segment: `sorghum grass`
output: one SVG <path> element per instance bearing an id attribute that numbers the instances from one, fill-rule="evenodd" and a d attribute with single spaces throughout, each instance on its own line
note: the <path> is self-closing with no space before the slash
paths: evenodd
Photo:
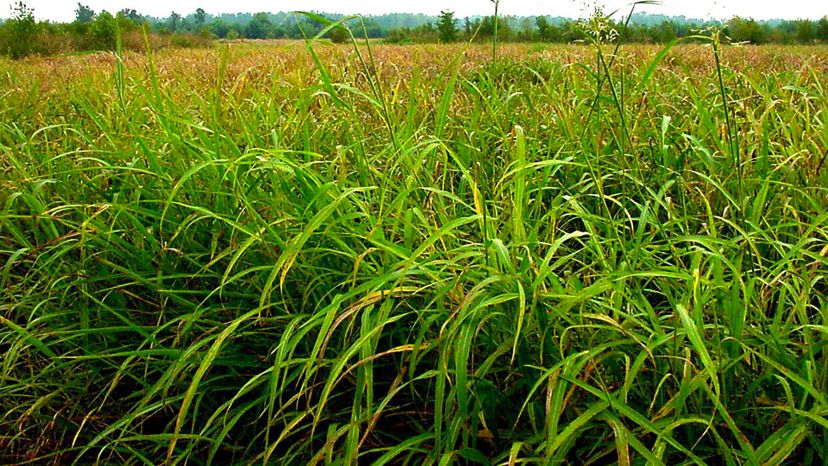
<path id="1" fill-rule="evenodd" d="M 216 45 L 216 49 L 76 56 L 0 62 L 0 460 L 12 464 L 716 464 L 818 464 L 828 461 L 828 366 L 826 328 L 828 48 L 677 45 L 661 52 L 656 46 L 565 46 L 499 45 L 496 64 L 487 46 L 372 46 L 371 57 L 348 46 L 282 42 Z"/>

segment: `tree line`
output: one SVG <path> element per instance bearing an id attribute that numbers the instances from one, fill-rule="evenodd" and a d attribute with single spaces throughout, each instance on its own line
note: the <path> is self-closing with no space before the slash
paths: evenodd
<path id="1" fill-rule="evenodd" d="M 828 15 L 816 20 L 782 20 L 760 21 L 748 18 L 735 17 L 723 23 L 643 13 L 636 13 L 629 21 L 604 18 L 609 29 L 623 35 L 624 42 L 643 43 L 666 43 L 676 39 L 689 36 L 711 27 L 722 27 L 725 35 L 734 43 L 769 44 L 803 44 L 828 43 Z M 590 32 L 584 22 L 567 18 L 542 16 L 528 17 L 507 16 L 497 20 L 497 30 L 498 40 L 509 42 L 545 42 L 568 43 L 588 40 Z M 398 43 L 416 42 L 448 42 L 492 37 L 495 33 L 495 18 L 491 16 L 458 20 L 450 10 L 444 10 L 436 20 L 416 27 L 390 30 L 387 37 L 390 41 Z"/>
<path id="2" fill-rule="evenodd" d="M 97 12 L 79 2 L 75 11 L 75 20 L 69 23 L 58 23 L 46 21 L 36 21 L 33 10 L 23 1 L 18 1 L 11 6 L 11 18 L 0 23 L 0 54 L 18 58 L 29 55 L 49 55 L 63 53 L 112 50 L 116 48 L 117 38 L 121 39 L 122 46 L 126 49 L 144 50 L 147 46 L 157 48 L 169 46 L 184 47 L 206 46 L 212 42 L 213 36 L 208 29 L 195 27 L 179 31 L 167 28 L 164 24 L 174 24 L 181 17 L 175 14 L 162 22 L 140 14 L 134 9 L 124 9 L 113 14 L 105 10 Z"/>
<path id="3" fill-rule="evenodd" d="M 113 13 L 104 10 L 98 12 L 78 2 L 74 22 L 62 23 L 35 20 L 34 11 L 21 0 L 12 5 L 11 18 L 0 24 L 0 53 L 16 58 L 32 54 L 44 55 L 77 51 L 112 50 L 116 45 L 116 36 L 120 36 L 124 48 L 143 50 L 147 45 L 153 48 L 168 46 L 188 47 L 208 45 L 213 39 L 297 39 L 316 36 L 326 25 L 312 17 L 287 13 L 246 13 L 211 15 L 200 8 L 184 17 L 174 11 L 164 19 L 141 14 L 129 8 Z M 501 17 L 487 16 L 458 19 L 452 11 L 444 9 L 439 16 L 416 14 L 393 14 L 370 16 L 348 22 L 355 35 L 384 39 L 392 43 L 450 42 L 478 38 L 482 40 L 497 35 L 498 40 L 508 42 L 548 42 L 567 43 L 587 40 L 589 33 L 579 21 L 561 17 L 536 16 L 530 17 Z M 725 33 L 734 42 L 794 44 L 828 43 L 828 16 L 817 20 L 790 20 L 758 21 L 748 18 L 734 17 L 723 24 Z M 611 29 L 624 32 L 625 42 L 664 43 L 715 25 L 701 20 L 637 13 L 626 26 L 619 21 L 608 20 Z M 328 37 L 336 43 L 348 38 L 339 27 L 328 32 Z M 340 21 L 344 15 L 322 14 L 326 19 Z"/>
<path id="4" fill-rule="evenodd" d="M 289 13 L 246 13 L 210 15 L 201 8 L 186 16 L 173 12 L 166 19 L 141 14 L 137 10 L 128 8 L 112 13 L 105 10 L 97 12 L 82 3 L 77 4 L 74 21 L 67 23 L 36 21 L 33 9 L 21 0 L 12 5 L 10 19 L 0 22 L 0 53 L 15 58 L 34 54 L 45 55 L 60 53 L 116 49 L 116 37 L 120 36 L 123 48 L 142 50 L 148 45 L 152 48 L 171 46 L 187 47 L 208 45 L 213 39 L 299 39 L 317 35 L 327 25 L 310 17 Z M 364 18 L 358 23 L 352 21 L 349 25 L 361 36 L 366 35 L 371 38 L 382 38 L 388 36 L 388 30 L 414 28 L 433 21 L 435 17 L 419 14 L 389 14 Z M 335 41 L 345 41 L 348 37 L 340 27 L 329 32 L 328 37 Z M 334 21 L 342 19 L 344 15 L 324 14 L 325 18 Z"/>

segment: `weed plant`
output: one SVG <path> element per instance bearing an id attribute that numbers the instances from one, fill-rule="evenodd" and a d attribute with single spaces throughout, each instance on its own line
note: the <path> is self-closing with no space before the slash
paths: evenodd
<path id="1" fill-rule="evenodd" d="M 9 464 L 676 464 L 820 464 L 828 461 L 828 358 L 826 352 L 828 221 L 825 159 L 828 149 L 828 47 L 636 46 L 499 46 L 496 64 L 487 46 L 333 46 L 311 40 L 306 44 L 235 44 L 204 50 L 0 61 L 0 463 Z"/>

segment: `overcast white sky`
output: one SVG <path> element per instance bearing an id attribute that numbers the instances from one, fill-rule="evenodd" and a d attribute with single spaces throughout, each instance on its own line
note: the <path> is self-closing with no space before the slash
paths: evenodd
<path id="1" fill-rule="evenodd" d="M 172 10 L 185 16 L 200 7 L 212 14 L 241 12 L 311 10 L 339 13 L 379 14 L 393 12 L 411 12 L 435 15 L 447 8 L 455 11 L 458 17 L 491 14 L 493 3 L 489 0 L 412 0 L 403 1 L 381 0 L 238 0 L 231 1 L 213 0 L 83 0 L 82 2 L 97 11 L 104 9 L 113 12 L 126 8 L 135 8 L 139 13 L 166 18 Z M 828 0 L 663 0 L 660 5 L 640 6 L 639 10 L 657 13 L 702 18 L 728 18 L 736 15 L 758 19 L 783 18 L 787 19 L 806 18 L 818 18 L 828 14 Z M 575 17 L 587 9 L 583 6 L 596 0 L 501 0 L 502 14 L 527 15 L 543 14 L 556 16 Z M 57 21 L 71 21 L 74 17 L 74 11 L 77 2 L 70 0 L 24 0 L 35 12 L 36 18 Z M 602 0 L 606 11 L 612 11 L 618 8 L 628 11 L 629 0 Z M 0 0 L 0 17 L 9 18 L 10 7 L 17 0 Z"/>

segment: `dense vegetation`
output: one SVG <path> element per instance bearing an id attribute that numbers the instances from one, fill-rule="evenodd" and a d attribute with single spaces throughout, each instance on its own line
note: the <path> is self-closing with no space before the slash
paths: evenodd
<path id="1" fill-rule="evenodd" d="M 211 15 L 200 8 L 186 17 L 172 11 L 168 18 L 156 18 L 140 14 L 134 9 L 126 8 L 113 15 L 106 11 L 97 12 L 78 2 L 75 22 L 66 24 L 35 21 L 33 11 L 21 0 L 13 6 L 11 19 L 0 25 L 0 53 L 16 58 L 33 54 L 47 55 L 80 51 L 116 49 L 116 37 L 120 33 L 125 48 L 134 50 L 157 49 L 165 46 L 196 47 L 208 45 L 211 39 L 301 39 L 317 35 L 326 25 L 326 21 L 342 20 L 344 15 L 322 13 L 323 22 L 306 15 L 282 12 L 273 14 L 264 12 Z M 559 17 L 479 17 L 455 18 L 453 12 L 446 10 L 438 17 L 419 14 L 392 14 L 364 17 L 348 23 L 364 37 L 383 38 L 392 43 L 432 43 L 491 39 L 497 33 L 499 40 L 507 42 L 540 42 L 565 43 L 589 41 L 589 26 L 582 21 Z M 796 44 L 828 43 L 828 15 L 819 20 L 756 21 L 752 19 L 735 17 L 725 23 L 723 32 L 734 42 Z M 677 38 L 683 38 L 720 24 L 693 19 L 636 13 L 625 26 L 622 19 L 607 22 L 610 28 L 625 31 L 624 40 L 629 43 L 668 43 Z M 345 42 L 348 37 L 339 29 L 332 29 L 327 36 L 335 42 Z"/>
<path id="2" fill-rule="evenodd" d="M 828 47 L 731 47 L 690 45 L 608 47 L 597 33 L 595 46 L 506 45 L 494 60 L 490 46 L 388 46 L 228 44 L 202 49 L 0 62 L 0 464 L 351 464 L 820 464 L 828 460 L 828 358 L 825 353 L 828 232 L 826 156 L 828 152 Z"/>
<path id="3" fill-rule="evenodd" d="M 116 49 L 120 38 L 122 48 L 133 50 L 157 49 L 169 46 L 182 47 L 203 47 L 211 45 L 214 38 L 210 31 L 206 29 L 172 31 L 166 28 L 154 27 L 149 21 L 134 10 L 123 10 L 116 15 L 103 11 L 97 14 L 86 6 L 78 4 L 75 21 L 67 24 L 44 21 L 39 22 L 35 20 L 34 10 L 28 7 L 25 2 L 19 1 L 13 5 L 11 18 L 0 24 L 0 54 L 15 58 L 19 58 L 30 55 L 51 55 L 90 51 L 111 51 Z"/>
<path id="4" fill-rule="evenodd" d="M 817 42 L 828 43 L 828 16 L 818 20 L 757 21 L 747 18 L 734 17 L 723 24 L 724 34 L 734 42 L 748 42 L 754 44 L 812 44 Z M 498 33 L 500 40 L 511 42 L 549 42 L 556 43 L 589 42 L 589 27 L 585 27 L 584 22 L 565 18 L 539 16 L 535 17 L 511 17 L 499 18 Z M 608 27 L 624 31 L 624 41 L 636 43 L 667 43 L 677 38 L 687 37 L 714 26 L 723 26 L 717 22 L 639 13 L 633 15 L 626 27 L 624 18 L 609 22 Z M 386 36 L 390 41 L 398 43 L 417 42 L 447 42 L 440 28 L 442 17 L 415 27 L 390 29 Z M 465 18 L 461 21 L 454 21 L 458 40 L 468 40 L 473 37 L 488 38 L 495 34 L 495 16 L 487 16 L 480 18 Z"/>

